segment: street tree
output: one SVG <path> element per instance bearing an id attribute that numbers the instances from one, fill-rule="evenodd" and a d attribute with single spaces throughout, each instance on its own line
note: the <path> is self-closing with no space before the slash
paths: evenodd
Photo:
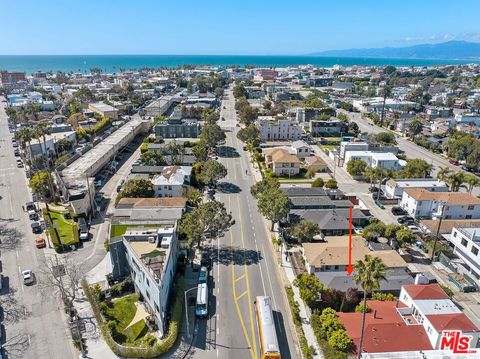
<path id="1" fill-rule="evenodd" d="M 243 84 L 244 83 L 239 83 L 235 85 L 233 89 L 233 94 L 235 98 L 247 97 L 247 92 Z"/>
<path id="2" fill-rule="evenodd" d="M 154 197 L 154 191 L 152 182 L 148 179 L 142 178 L 134 178 L 129 180 L 125 183 L 121 192 L 117 196 L 117 202 L 121 198 L 149 198 Z"/>
<path id="3" fill-rule="evenodd" d="M 198 162 L 203 162 L 207 160 L 208 156 L 208 148 L 206 143 L 202 140 L 201 140 L 195 144 L 192 148 L 192 152 Z"/>
<path id="4" fill-rule="evenodd" d="M 381 115 L 380 123 L 380 127 L 382 127 L 384 122 L 385 109 L 386 101 L 387 97 L 390 97 L 392 93 L 392 88 L 388 85 L 386 85 L 381 89 L 380 94 L 383 98 L 382 108 Z"/>
<path id="5" fill-rule="evenodd" d="M 48 204 L 48 200 L 52 198 L 53 194 L 51 190 L 50 182 L 53 181 L 51 173 L 47 171 L 37 171 L 30 179 L 29 182 L 29 186 L 34 194 L 35 194 L 43 198 Z"/>
<path id="6" fill-rule="evenodd" d="M 448 179 L 452 172 L 452 170 L 448 167 L 441 167 L 437 175 L 438 180 L 445 182 L 447 182 Z"/>
<path id="7" fill-rule="evenodd" d="M 260 131 L 255 125 L 251 124 L 243 128 L 238 131 L 237 136 L 238 139 L 245 143 L 250 144 L 257 147 L 260 142 Z"/>
<path id="8" fill-rule="evenodd" d="M 371 168 L 370 167 L 366 169 L 365 172 L 364 176 L 370 181 L 371 185 L 374 185 L 376 188 L 376 182 L 381 180 L 385 176 L 385 172 L 380 168 L 379 167 Z"/>
<path id="9" fill-rule="evenodd" d="M 447 182 L 450 186 L 450 190 L 453 192 L 458 192 L 460 188 L 465 182 L 466 181 L 465 174 L 464 172 L 456 172 L 452 174 L 447 178 Z"/>
<path id="10" fill-rule="evenodd" d="M 350 160 L 347 164 L 347 172 L 352 176 L 363 176 L 367 167 L 367 163 L 364 161 L 360 159 L 352 159 L 354 160 Z"/>
<path id="11" fill-rule="evenodd" d="M 374 139 L 380 144 L 385 145 L 394 145 L 397 143 L 394 134 L 390 132 L 380 132 L 374 135 Z"/>
<path id="12" fill-rule="evenodd" d="M 198 207 L 202 201 L 202 193 L 199 189 L 191 187 L 187 187 L 185 190 L 184 196 L 187 198 L 187 202 L 190 206 L 194 207 Z"/>
<path id="13" fill-rule="evenodd" d="M 261 193 L 261 194 L 258 198 L 257 204 L 260 212 L 262 214 L 271 221 L 271 229 L 273 231 L 274 223 L 278 222 L 286 218 L 289 210 L 289 200 L 288 195 L 284 192 L 278 189 L 270 189 Z"/>
<path id="14" fill-rule="evenodd" d="M 46 262 L 39 270 L 41 279 L 38 281 L 40 289 L 43 295 L 51 297 L 53 294 L 60 295 L 67 309 L 73 308 L 73 301 L 77 298 L 80 287 L 81 289 L 80 281 L 85 275 L 83 264 L 71 255 L 67 255 L 59 256 L 58 255 L 46 257 Z"/>
<path id="15" fill-rule="evenodd" d="M 259 113 L 257 108 L 254 108 L 248 104 L 248 106 L 244 106 L 239 112 L 239 116 L 240 122 L 241 122 L 248 125 L 249 124 L 253 123 L 258 117 Z"/>
<path id="16" fill-rule="evenodd" d="M 319 226 L 315 223 L 309 220 L 302 219 L 301 221 L 292 226 L 292 234 L 298 241 L 302 243 L 312 241 L 315 236 L 321 233 Z"/>
<path id="17" fill-rule="evenodd" d="M 227 174 L 227 170 L 225 166 L 216 160 L 210 159 L 204 163 L 201 167 L 199 174 L 197 175 L 197 179 L 204 184 L 208 186 L 215 186 L 220 179 L 224 178 Z"/>
<path id="18" fill-rule="evenodd" d="M 479 186 L 480 184 L 480 180 L 477 176 L 470 174 L 465 174 L 464 179 L 465 183 L 468 184 L 468 192 L 471 194 L 474 188 Z"/>
<path id="19" fill-rule="evenodd" d="M 325 287 L 323 285 L 314 274 L 303 273 L 298 275 L 296 279 L 293 282 L 294 285 L 299 288 L 300 296 L 310 308 L 314 308 L 320 299 L 320 296 Z"/>
<path id="20" fill-rule="evenodd" d="M 216 201 L 206 202 L 201 204 L 190 212 L 185 213 L 180 220 L 179 229 L 180 233 L 187 238 L 187 244 L 189 248 L 196 246 L 201 249 L 202 244 L 206 239 L 206 235 L 208 235 L 212 238 L 217 238 L 230 228 L 233 223 L 231 213 L 228 213 L 223 203 Z"/>
<path id="21" fill-rule="evenodd" d="M 395 238 L 400 246 L 403 247 L 407 246 L 409 244 L 413 243 L 415 240 L 415 235 L 410 229 L 402 227 L 395 234 Z"/>
<path id="22" fill-rule="evenodd" d="M 264 193 L 271 190 L 277 190 L 280 188 L 280 184 L 278 180 L 276 178 L 270 177 L 264 177 L 261 181 L 257 182 L 251 187 L 250 191 L 253 197 L 257 199 Z"/>
<path id="23" fill-rule="evenodd" d="M 360 130 L 358 124 L 355 122 L 349 122 L 348 126 L 348 130 L 349 134 L 356 136 L 360 133 Z"/>
<path id="24" fill-rule="evenodd" d="M 204 126 L 203 127 L 200 135 L 200 139 L 204 141 L 208 148 L 212 149 L 225 140 L 226 136 L 222 129 L 221 129 L 219 125 L 215 124 L 208 124 Z"/>
<path id="25" fill-rule="evenodd" d="M 379 257 L 374 257 L 369 255 L 365 255 L 364 259 L 357 261 L 354 267 L 354 280 L 356 284 L 360 286 L 363 292 L 363 307 L 362 316 L 361 335 L 358 348 L 358 359 L 361 359 L 365 327 L 365 323 L 367 303 L 367 295 L 380 288 L 380 282 L 385 279 L 387 267 Z"/>

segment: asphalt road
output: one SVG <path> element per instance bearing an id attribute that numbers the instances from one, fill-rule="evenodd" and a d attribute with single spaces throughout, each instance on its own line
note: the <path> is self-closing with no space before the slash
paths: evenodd
<path id="1" fill-rule="evenodd" d="M 38 269 L 45 265 L 45 251 L 34 247 L 34 236 L 31 231 L 28 216 L 22 209 L 22 205 L 31 200 L 24 169 L 17 168 L 11 141 L 12 136 L 9 131 L 3 102 L 0 104 L 0 225 L 18 230 L 18 242 L 4 243 L 0 244 L 2 270 L 3 276 L 3 288 L 0 292 L 0 302 L 2 309 L 2 335 L 1 339 L 9 358 L 43 358 L 60 359 L 76 357 L 66 324 L 66 318 L 56 297 L 52 295 L 42 295 L 36 282 L 30 286 L 24 286 L 20 272 L 26 269 L 31 269 L 36 274 Z M 41 276 L 37 274 L 37 282 L 42 280 Z"/>
<path id="2" fill-rule="evenodd" d="M 254 306 L 255 296 L 267 295 L 273 298 L 273 311 L 282 358 L 299 358 L 293 339 L 293 328 L 283 287 L 280 271 L 271 247 L 270 238 L 265 227 L 263 219 L 257 210 L 256 202 L 250 193 L 250 188 L 254 181 L 246 154 L 242 149 L 242 143 L 236 139 L 236 125 L 233 96 L 228 92 L 228 99 L 223 101 L 221 114 L 226 120 L 219 123 L 226 131 L 227 138 L 225 145 L 219 148 L 219 160 L 228 168 L 228 175 L 219 185 L 215 199 L 222 201 L 232 214 L 235 224 L 226 235 L 205 246 L 212 255 L 214 264 L 211 274 L 211 290 L 209 314 L 208 319 L 197 321 L 197 333 L 194 345 L 194 358 L 261 358 L 259 337 Z"/>

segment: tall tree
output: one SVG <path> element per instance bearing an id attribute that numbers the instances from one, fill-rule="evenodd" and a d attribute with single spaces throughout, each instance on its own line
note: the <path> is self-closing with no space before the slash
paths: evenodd
<path id="1" fill-rule="evenodd" d="M 222 129 L 221 129 L 219 125 L 215 124 L 208 124 L 204 126 L 203 127 L 200 135 L 200 139 L 204 141 L 208 148 L 212 149 L 216 147 L 217 145 L 225 140 L 226 136 Z"/>
<path id="2" fill-rule="evenodd" d="M 406 166 L 402 169 L 401 173 L 400 173 L 402 177 L 407 178 L 426 178 L 430 174 L 433 169 L 433 166 L 422 159 L 412 159 L 408 160 Z"/>
<path id="3" fill-rule="evenodd" d="M 263 192 L 258 199 L 258 203 L 257 204 L 260 212 L 268 219 L 272 222 L 271 229 L 273 231 L 274 224 L 286 218 L 289 210 L 289 200 L 288 195 L 284 192 L 278 189 L 270 189 Z"/>
<path id="4" fill-rule="evenodd" d="M 350 160 L 347 164 L 347 172 L 352 176 L 363 176 L 367 168 L 367 163 L 364 161 L 360 159 L 352 159 L 354 160 Z"/>
<path id="5" fill-rule="evenodd" d="M 478 187 L 480 184 L 480 179 L 476 176 L 471 174 L 467 174 L 464 176 L 464 180 L 468 185 L 468 192 L 471 194 L 474 188 L 474 187 Z"/>
<path id="6" fill-rule="evenodd" d="M 184 214 L 180 220 L 179 229 L 180 233 L 186 237 L 188 247 L 191 248 L 195 245 L 200 249 L 203 241 L 205 241 L 207 232 L 212 238 L 216 238 L 228 230 L 233 223 L 231 213 L 228 213 L 225 208 L 223 203 L 216 201 L 213 201 L 201 204 L 190 212 Z"/>
<path id="7" fill-rule="evenodd" d="M 294 285 L 299 288 L 300 296 L 311 309 L 319 302 L 321 293 L 324 289 L 323 285 L 317 278 L 314 274 L 303 273 L 298 275 L 296 279 L 293 282 Z"/>
<path id="8" fill-rule="evenodd" d="M 258 146 L 260 142 L 260 131 L 255 125 L 251 124 L 241 129 L 237 132 L 237 138 L 241 140 L 241 141 L 254 146 Z"/>
<path id="9" fill-rule="evenodd" d="M 302 219 L 301 221 L 292 226 L 292 235 L 301 243 L 312 241 L 315 236 L 321 233 L 319 226 L 315 223 L 309 220 Z"/>
<path id="10" fill-rule="evenodd" d="M 201 167 L 200 172 L 197 176 L 198 180 L 208 186 L 215 186 L 220 179 L 224 178 L 227 174 L 227 170 L 225 166 L 219 162 L 215 160 L 207 160 Z"/>
<path id="11" fill-rule="evenodd" d="M 448 167 L 442 167 L 439 171 L 437 175 L 438 180 L 445 182 L 447 182 L 448 179 L 452 172 L 452 170 Z"/>
<path id="12" fill-rule="evenodd" d="M 207 160 L 208 156 L 208 148 L 206 143 L 202 140 L 201 140 L 195 144 L 192 148 L 192 152 L 195 156 L 196 160 L 199 162 L 203 162 Z"/>
<path id="13" fill-rule="evenodd" d="M 423 131 L 423 124 L 420 119 L 416 119 L 409 123 L 408 128 L 409 132 L 411 137 L 414 138 Z"/>
<path id="14" fill-rule="evenodd" d="M 385 279 L 387 268 L 380 258 L 367 255 L 365 255 L 364 260 L 358 260 L 354 267 L 354 279 L 357 285 L 360 285 L 363 291 L 363 305 L 362 316 L 361 335 L 358 350 L 358 359 L 361 359 L 364 335 L 366 311 L 367 305 L 366 306 L 367 295 L 380 288 L 380 282 Z"/>
<path id="15" fill-rule="evenodd" d="M 154 197 L 154 191 L 152 182 L 148 179 L 142 178 L 135 178 L 129 180 L 125 183 L 121 192 L 117 196 L 117 202 L 122 198 L 149 198 Z"/>

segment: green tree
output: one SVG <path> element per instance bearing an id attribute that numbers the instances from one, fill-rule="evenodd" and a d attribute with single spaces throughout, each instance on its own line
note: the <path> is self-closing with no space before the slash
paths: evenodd
<path id="1" fill-rule="evenodd" d="M 347 164 L 347 172 L 352 176 L 363 176 L 367 167 L 367 163 L 364 161 L 360 159 L 352 159 L 354 160 L 350 160 Z"/>
<path id="2" fill-rule="evenodd" d="M 192 148 L 192 153 L 194 154 L 197 161 L 202 162 L 206 161 L 208 157 L 208 148 L 206 143 L 202 140 L 201 140 L 195 144 Z"/>
<path id="3" fill-rule="evenodd" d="M 420 119 L 416 119 L 409 123 L 408 128 L 409 134 L 410 134 L 412 138 L 414 138 L 423 131 L 423 124 L 421 120 Z"/>
<path id="4" fill-rule="evenodd" d="M 448 167 L 441 167 L 437 175 L 438 180 L 440 181 L 447 182 L 448 179 L 452 172 L 452 170 Z"/>
<path id="5" fill-rule="evenodd" d="M 200 140 L 204 142 L 207 146 L 208 148 L 212 149 L 222 142 L 225 141 L 226 136 L 222 129 L 216 124 L 208 124 L 204 126 L 203 127 L 200 136 Z"/>
<path id="6" fill-rule="evenodd" d="M 334 179 L 330 179 L 325 183 L 325 187 L 329 189 L 337 189 L 338 187 L 337 181 Z"/>
<path id="7" fill-rule="evenodd" d="M 314 187 L 324 187 L 325 184 L 323 179 L 319 177 L 317 178 L 313 181 L 312 180 L 311 186 Z"/>
<path id="8" fill-rule="evenodd" d="M 280 188 L 280 184 L 279 181 L 275 178 L 270 177 L 266 177 L 261 180 L 262 181 L 257 182 L 251 187 L 250 191 L 253 197 L 257 199 L 264 193 L 268 191 L 274 190 L 278 190 Z"/>
<path id="9" fill-rule="evenodd" d="M 328 341 L 329 344 L 333 349 L 346 353 L 350 351 L 353 343 L 348 334 L 343 328 L 332 333 Z"/>
<path id="10" fill-rule="evenodd" d="M 366 239 L 369 240 L 374 240 L 378 238 L 379 237 L 384 237 L 386 228 L 385 224 L 377 219 L 373 219 L 363 230 L 362 236 Z"/>
<path id="11" fill-rule="evenodd" d="M 129 180 L 125 183 L 121 192 L 117 196 L 117 201 L 123 198 L 149 198 L 154 197 L 154 191 L 152 182 L 148 179 L 142 178 L 134 178 Z"/>
<path id="12" fill-rule="evenodd" d="M 162 155 L 157 151 L 147 150 L 147 151 L 141 154 L 140 158 L 143 164 L 149 166 L 159 166 L 166 165 L 166 162 Z"/>
<path id="13" fill-rule="evenodd" d="M 278 189 L 270 189 L 263 192 L 259 197 L 257 203 L 260 213 L 272 222 L 271 230 L 273 230 L 274 223 L 285 219 L 288 213 L 289 209 L 289 200 L 288 195 L 284 192 Z"/>
<path id="14" fill-rule="evenodd" d="M 185 191 L 185 196 L 189 205 L 194 207 L 198 207 L 202 201 L 202 194 L 200 190 L 196 188 L 191 187 L 187 187 Z"/>
<path id="15" fill-rule="evenodd" d="M 385 171 L 378 167 L 372 168 L 368 167 L 365 171 L 364 175 L 370 182 L 370 183 L 376 187 L 376 183 L 377 181 L 381 181 L 381 179 L 385 177 Z"/>
<path id="16" fill-rule="evenodd" d="M 466 160 L 474 148 L 477 141 L 473 135 L 468 133 L 460 132 L 456 132 L 451 134 L 448 139 L 446 144 L 448 155 L 451 158 L 458 160 Z"/>
<path id="17" fill-rule="evenodd" d="M 363 290 L 363 307 L 361 331 L 361 335 L 358 350 L 358 359 L 361 359 L 365 327 L 365 322 L 367 303 L 367 295 L 380 288 L 380 282 L 385 279 L 387 268 L 380 258 L 367 255 L 365 255 L 364 260 L 358 260 L 354 267 L 354 280 Z"/>
<path id="18" fill-rule="evenodd" d="M 47 171 L 37 171 L 30 179 L 29 182 L 29 186 L 34 194 L 39 196 L 44 199 L 45 203 L 48 203 L 48 200 L 52 198 L 53 193 L 51 191 L 51 183 L 53 183 L 53 179 L 51 173 Z"/>
<path id="19" fill-rule="evenodd" d="M 247 92 L 243 84 L 241 83 L 239 83 L 235 85 L 233 89 L 233 94 L 235 98 L 247 97 Z"/>
<path id="20" fill-rule="evenodd" d="M 407 163 L 400 173 L 402 177 L 407 178 L 426 178 L 430 174 L 433 169 L 433 166 L 422 159 L 412 159 L 407 161 Z"/>
<path id="21" fill-rule="evenodd" d="M 206 202 L 201 204 L 190 212 L 185 213 L 180 220 L 179 227 L 179 232 L 187 238 L 187 245 L 191 249 L 195 244 L 199 249 L 206 238 L 206 234 L 213 238 L 217 238 L 230 228 L 233 223 L 231 213 L 227 212 L 223 203 L 216 201 Z"/>
<path id="22" fill-rule="evenodd" d="M 397 143 L 394 134 L 389 132 L 380 132 L 374 135 L 374 139 L 380 144 L 385 145 L 394 145 Z"/>
<path id="23" fill-rule="evenodd" d="M 299 288 L 300 296 L 309 307 L 312 308 L 319 302 L 321 294 L 324 288 L 323 284 L 319 281 L 314 274 L 303 273 L 298 275 L 296 279 L 293 282 L 294 285 Z"/>
<path id="24" fill-rule="evenodd" d="M 404 228 L 403 226 L 395 224 L 389 224 L 385 226 L 384 232 L 384 236 L 387 238 L 394 238 L 396 235 L 397 231 L 398 231 L 403 228 Z"/>
<path id="25" fill-rule="evenodd" d="M 241 129 L 237 132 L 237 138 L 243 142 L 249 144 L 250 144 L 257 147 L 260 142 L 260 131 L 255 125 L 251 124 Z"/>
<path id="26" fill-rule="evenodd" d="M 243 108 L 239 111 L 239 114 L 240 122 L 248 125 L 249 124 L 253 123 L 258 117 L 259 112 L 257 108 L 254 108 L 249 105 L 248 106 L 241 107 Z"/>
<path id="27" fill-rule="evenodd" d="M 455 172 L 447 178 L 447 182 L 450 186 L 450 190 L 453 192 L 458 192 L 460 188 L 465 182 L 466 178 L 465 177 L 465 173 L 463 172 Z"/>
<path id="28" fill-rule="evenodd" d="M 216 186 L 217 182 L 223 178 L 227 175 L 227 170 L 225 166 L 219 162 L 214 160 L 207 160 L 202 166 L 200 172 L 197 177 L 198 180 L 206 185 L 211 186 Z"/>
<path id="29" fill-rule="evenodd" d="M 464 179 L 464 181 L 467 185 L 468 183 L 468 192 L 471 194 L 474 188 L 479 186 L 480 184 L 480 180 L 477 176 L 470 174 L 465 174 Z"/>
<path id="30" fill-rule="evenodd" d="M 414 242 L 416 237 L 415 236 L 415 235 L 410 229 L 406 228 L 400 228 L 395 234 L 397 242 L 398 242 L 399 246 L 403 247 Z"/>
<path id="31" fill-rule="evenodd" d="M 296 239 L 302 243 L 312 241 L 315 236 L 320 234 L 320 230 L 319 225 L 309 220 L 302 219 L 301 221 L 292 226 L 292 234 Z"/>
<path id="32" fill-rule="evenodd" d="M 327 317 L 325 321 L 322 322 L 321 327 L 322 332 L 322 336 L 325 340 L 331 337 L 333 333 L 339 330 L 344 329 L 343 325 L 340 322 L 337 317 L 335 317 L 331 316 Z"/>
<path id="33" fill-rule="evenodd" d="M 350 122 L 348 125 L 348 130 L 349 134 L 356 136 L 360 133 L 360 130 L 358 124 L 355 122 Z"/>

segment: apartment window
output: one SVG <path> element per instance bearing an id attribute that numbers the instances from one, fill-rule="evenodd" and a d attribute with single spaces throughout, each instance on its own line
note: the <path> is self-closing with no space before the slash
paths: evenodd
<path id="1" fill-rule="evenodd" d="M 465 219 L 472 219 L 472 215 L 467 215 L 466 214 Z"/>
<path id="2" fill-rule="evenodd" d="M 147 286 L 149 286 L 149 282 L 148 278 L 146 278 L 146 282 Z"/>
<path id="3" fill-rule="evenodd" d="M 338 264 L 337 266 L 336 264 L 334 267 L 335 270 L 338 270 L 339 268 Z"/>
<path id="4" fill-rule="evenodd" d="M 171 190 L 172 190 L 172 186 L 168 186 L 168 189 Z"/>
<path id="5" fill-rule="evenodd" d="M 478 255 L 479 249 L 477 247 L 473 246 L 472 245 L 471 251 L 474 255 Z"/>
<path id="6" fill-rule="evenodd" d="M 150 295 L 148 289 L 146 292 L 146 295 L 150 301 Z"/>
<path id="7" fill-rule="evenodd" d="M 463 238 L 461 241 L 461 244 L 465 247 L 467 247 L 468 241 L 467 240 Z"/>
<path id="8" fill-rule="evenodd" d="M 457 233 L 456 230 L 453 234 L 453 237 L 457 237 Z"/>
<path id="9" fill-rule="evenodd" d="M 474 205 L 469 205 L 467 209 L 469 210 L 473 210 L 474 209 Z"/>
<path id="10" fill-rule="evenodd" d="M 431 327 L 429 325 L 427 329 L 428 334 L 432 334 L 432 332 L 433 332 Z"/>
<path id="11" fill-rule="evenodd" d="M 154 307 L 155 307 L 155 311 L 159 313 L 160 311 L 158 306 L 155 302 Z"/>
<path id="12" fill-rule="evenodd" d="M 325 268 L 326 270 L 330 270 L 330 265 L 326 265 Z"/>

